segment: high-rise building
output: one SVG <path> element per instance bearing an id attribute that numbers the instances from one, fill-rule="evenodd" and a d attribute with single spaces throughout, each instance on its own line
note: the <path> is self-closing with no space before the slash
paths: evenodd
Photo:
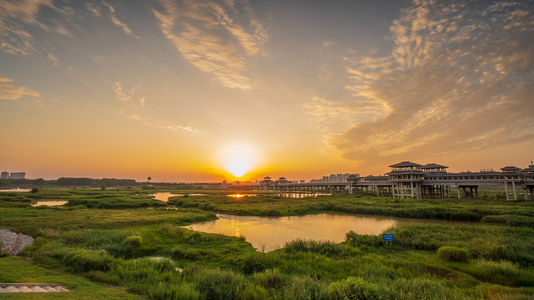
<path id="1" fill-rule="evenodd" d="M 26 173 L 24 172 L 12 172 L 9 177 L 9 179 L 25 179 L 25 177 Z"/>

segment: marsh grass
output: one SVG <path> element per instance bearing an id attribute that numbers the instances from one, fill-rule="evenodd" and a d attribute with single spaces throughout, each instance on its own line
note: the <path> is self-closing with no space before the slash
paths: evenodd
<path id="1" fill-rule="evenodd" d="M 34 194 L 42 199 L 63 197 L 73 200 L 120 206 L 131 201 L 132 208 L 92 208 L 79 204 L 70 207 L 41 209 L 30 207 L 13 207 L 27 203 L 29 195 L 8 195 L 0 201 L 0 227 L 36 236 L 34 244 L 22 252 L 35 263 L 56 270 L 57 274 L 75 273 L 91 280 L 87 288 L 77 284 L 70 285 L 84 298 L 89 290 L 101 298 L 120 299 L 119 293 L 105 289 L 93 282 L 121 287 L 130 293 L 120 293 L 132 297 L 137 294 L 154 299 L 484 299 L 526 299 L 534 293 L 534 230 L 528 222 L 534 216 L 532 203 L 522 202 L 509 203 L 498 199 L 460 201 L 453 199 L 426 200 L 344 195 L 294 199 L 277 198 L 267 193 L 257 197 L 247 197 L 237 200 L 214 191 L 202 196 L 175 198 L 169 204 L 178 206 L 178 210 L 142 208 L 153 191 L 83 190 L 58 190 L 42 189 Z M 281 249 L 267 253 L 256 252 L 244 239 L 191 231 L 180 226 L 192 222 L 216 219 L 213 211 L 260 215 L 289 215 L 320 212 L 367 212 L 386 215 L 441 219 L 471 219 L 484 221 L 477 224 L 413 224 L 390 228 L 386 232 L 395 234 L 395 241 L 387 245 L 379 237 L 348 232 L 344 243 L 336 244 L 325 241 L 294 240 Z M 0 281 L 15 280 L 27 281 L 33 276 L 13 270 L 14 274 L 0 272 Z M 9 265 L 19 266 L 10 259 L 3 265 L 0 257 L 0 270 L 11 270 Z M 2 206 L 2 202 L 14 205 Z M 512 223 L 515 218 L 521 222 Z"/>

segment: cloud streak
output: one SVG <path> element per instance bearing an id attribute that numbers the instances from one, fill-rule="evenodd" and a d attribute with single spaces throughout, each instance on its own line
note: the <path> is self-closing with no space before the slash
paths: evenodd
<path id="1" fill-rule="evenodd" d="M 142 97 L 138 99 L 137 100 L 133 97 L 136 91 L 140 86 L 138 85 L 129 90 L 124 90 L 122 85 L 119 81 L 115 81 L 113 85 L 113 89 L 116 95 L 118 100 L 129 105 L 136 108 L 139 107 L 143 107 L 145 103 L 146 99 Z"/>
<path id="2" fill-rule="evenodd" d="M 159 21 L 162 32 L 171 41 L 184 58 L 200 70 L 212 74 L 222 84 L 228 87 L 240 89 L 251 89 L 253 85 L 252 81 L 247 72 L 246 57 L 262 54 L 262 48 L 268 36 L 261 23 L 257 21 L 251 9 L 245 5 L 239 7 L 232 1 L 226 1 L 222 4 L 215 1 L 204 0 L 200 1 L 184 0 L 180 2 L 168 0 L 159 0 L 164 11 L 152 10 Z"/>
<path id="3" fill-rule="evenodd" d="M 0 99 L 5 100 L 18 100 L 25 96 L 38 97 L 40 96 L 39 93 L 28 88 L 14 84 L 11 79 L 0 77 Z"/>
<path id="4" fill-rule="evenodd" d="M 377 108 L 358 116 L 359 107 L 352 109 L 341 106 L 334 109 L 340 119 L 354 119 L 348 129 L 332 135 L 329 142 L 347 159 L 371 162 L 384 157 L 399 159 L 417 156 L 441 156 L 449 154 L 480 149 L 534 138 L 534 72 L 534 21 L 531 1 L 522 2 L 494 1 L 461 1 L 447 2 L 418 0 L 410 7 L 403 10 L 399 19 L 394 22 L 390 29 L 392 39 L 395 45 L 390 57 L 367 57 L 347 58 L 347 72 L 350 83 L 346 88 L 353 93 L 356 102 L 370 104 Z"/>
<path id="5" fill-rule="evenodd" d="M 4 0 L 0 6 L 0 50 L 10 54 L 24 56 L 36 56 L 43 60 L 47 60 L 52 64 L 57 66 L 59 61 L 45 48 L 37 44 L 31 31 L 36 29 L 48 32 L 53 32 L 68 37 L 73 37 L 73 35 L 61 21 L 57 20 L 52 21 L 50 25 L 39 20 L 38 17 L 41 8 L 48 7 L 54 10 L 62 16 L 70 16 L 74 15 L 74 10 L 69 7 L 59 7 L 55 6 L 53 0 Z"/>
<path id="6" fill-rule="evenodd" d="M 138 114 L 126 112 L 128 111 L 121 109 L 117 112 L 120 114 L 127 115 L 128 118 L 136 120 L 148 126 L 154 127 L 162 129 L 175 131 L 180 132 L 185 132 L 194 135 L 206 134 L 206 132 L 196 128 L 189 126 L 173 124 L 161 124 L 157 122 L 147 119 Z"/>
<path id="7" fill-rule="evenodd" d="M 108 8 L 110 12 L 111 22 L 112 20 L 113 24 L 122 29 L 124 33 L 133 37 L 137 39 L 141 38 L 140 37 L 134 34 L 130 28 L 124 23 L 119 20 L 116 15 L 115 8 L 110 4 L 104 1 L 101 3 Z M 87 4 L 89 5 L 87 5 L 88 10 L 92 12 L 94 14 L 99 17 L 101 13 L 99 9 L 96 6 Z"/>

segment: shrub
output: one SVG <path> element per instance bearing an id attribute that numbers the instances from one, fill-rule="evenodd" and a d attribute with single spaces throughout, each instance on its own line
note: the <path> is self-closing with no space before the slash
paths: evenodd
<path id="1" fill-rule="evenodd" d="M 313 279 L 309 277 L 292 277 L 290 282 L 288 283 L 283 292 L 283 298 L 286 299 L 304 300 L 311 299 L 315 299 L 319 300 L 324 299 L 329 299 L 328 290 L 328 286 L 323 282 Z"/>
<path id="2" fill-rule="evenodd" d="M 140 247 L 143 243 L 143 240 L 141 236 L 128 236 L 124 241 L 124 243 L 132 246 L 138 248 L 136 247 Z"/>
<path id="3" fill-rule="evenodd" d="M 159 230 L 163 233 L 171 237 L 183 237 L 186 230 L 177 225 L 170 224 L 166 224 L 162 226 L 163 227 Z"/>
<path id="4" fill-rule="evenodd" d="M 331 299 L 380 299 L 380 290 L 378 285 L 366 281 L 360 277 L 349 277 L 349 278 L 331 283 L 328 287 L 328 294 Z"/>
<path id="5" fill-rule="evenodd" d="M 437 252 L 438 257 L 446 261 L 453 262 L 465 262 L 467 261 L 469 257 L 469 253 L 467 249 L 455 247 L 453 246 L 443 246 L 438 249 Z"/>
<path id="6" fill-rule="evenodd" d="M 245 280 L 244 276 L 230 271 L 225 271 L 217 269 L 206 269 L 197 276 L 196 281 L 196 289 L 202 292 L 206 299 L 238 299 L 244 288 L 245 284 Z"/>
<path id="7" fill-rule="evenodd" d="M 243 298 L 247 300 L 264 300 L 269 299 L 269 294 L 265 288 L 264 287 L 253 284 L 247 284 L 243 292 Z"/>
<path id="8" fill-rule="evenodd" d="M 238 260 L 239 265 L 241 271 L 245 274 L 250 275 L 256 272 L 261 272 L 270 267 L 271 265 L 269 261 L 267 256 L 263 253 L 251 253 L 244 256 Z"/>
<path id="9" fill-rule="evenodd" d="M 194 289 L 192 285 L 188 283 L 182 282 L 177 285 L 173 285 L 159 281 L 157 285 L 151 285 L 149 288 L 148 293 L 151 299 L 171 300 L 174 299 L 193 300 L 200 299 L 200 293 Z"/>
<path id="10" fill-rule="evenodd" d="M 262 286 L 266 288 L 272 288 L 276 289 L 281 288 L 284 284 L 285 280 L 284 275 L 280 273 L 279 269 L 274 269 L 270 270 L 266 270 L 265 272 L 261 273 L 255 273 L 253 276 L 253 280 L 255 284 Z"/>
<path id="11" fill-rule="evenodd" d="M 101 250 L 77 249 L 73 249 L 71 250 L 67 250 L 64 252 L 63 261 L 65 265 L 77 271 L 83 272 L 92 271 L 108 271 L 112 268 L 115 263 L 115 259 L 106 252 L 107 251 Z"/>

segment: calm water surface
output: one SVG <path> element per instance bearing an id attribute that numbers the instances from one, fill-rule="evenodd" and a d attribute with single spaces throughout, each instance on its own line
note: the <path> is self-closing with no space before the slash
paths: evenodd
<path id="1" fill-rule="evenodd" d="M 33 206 L 58 206 L 66 204 L 69 201 L 38 201 L 38 202 L 32 205 Z"/>
<path id="2" fill-rule="evenodd" d="M 177 194 L 166 192 L 162 192 L 153 194 L 151 195 L 154 195 L 156 200 L 167 202 L 170 197 L 179 196 L 185 196 L 185 194 Z M 189 196 L 200 196 L 205 194 L 186 194 Z"/>
<path id="3" fill-rule="evenodd" d="M 215 233 L 230 236 L 245 236 L 247 241 L 256 249 L 262 251 L 270 251 L 281 248 L 289 241 L 300 238 L 306 240 L 331 241 L 337 243 L 344 241 L 346 233 L 352 230 L 359 234 L 377 235 L 391 227 L 397 225 L 397 220 L 385 218 L 369 216 L 336 215 L 324 214 L 272 218 L 245 216 L 238 216 L 218 214 L 219 220 L 193 224 L 185 227 L 194 230 L 209 233 Z"/>
<path id="4" fill-rule="evenodd" d="M 15 189 L 0 189 L 0 192 L 28 192 L 32 190 L 30 189 L 23 189 L 17 188 Z"/>

